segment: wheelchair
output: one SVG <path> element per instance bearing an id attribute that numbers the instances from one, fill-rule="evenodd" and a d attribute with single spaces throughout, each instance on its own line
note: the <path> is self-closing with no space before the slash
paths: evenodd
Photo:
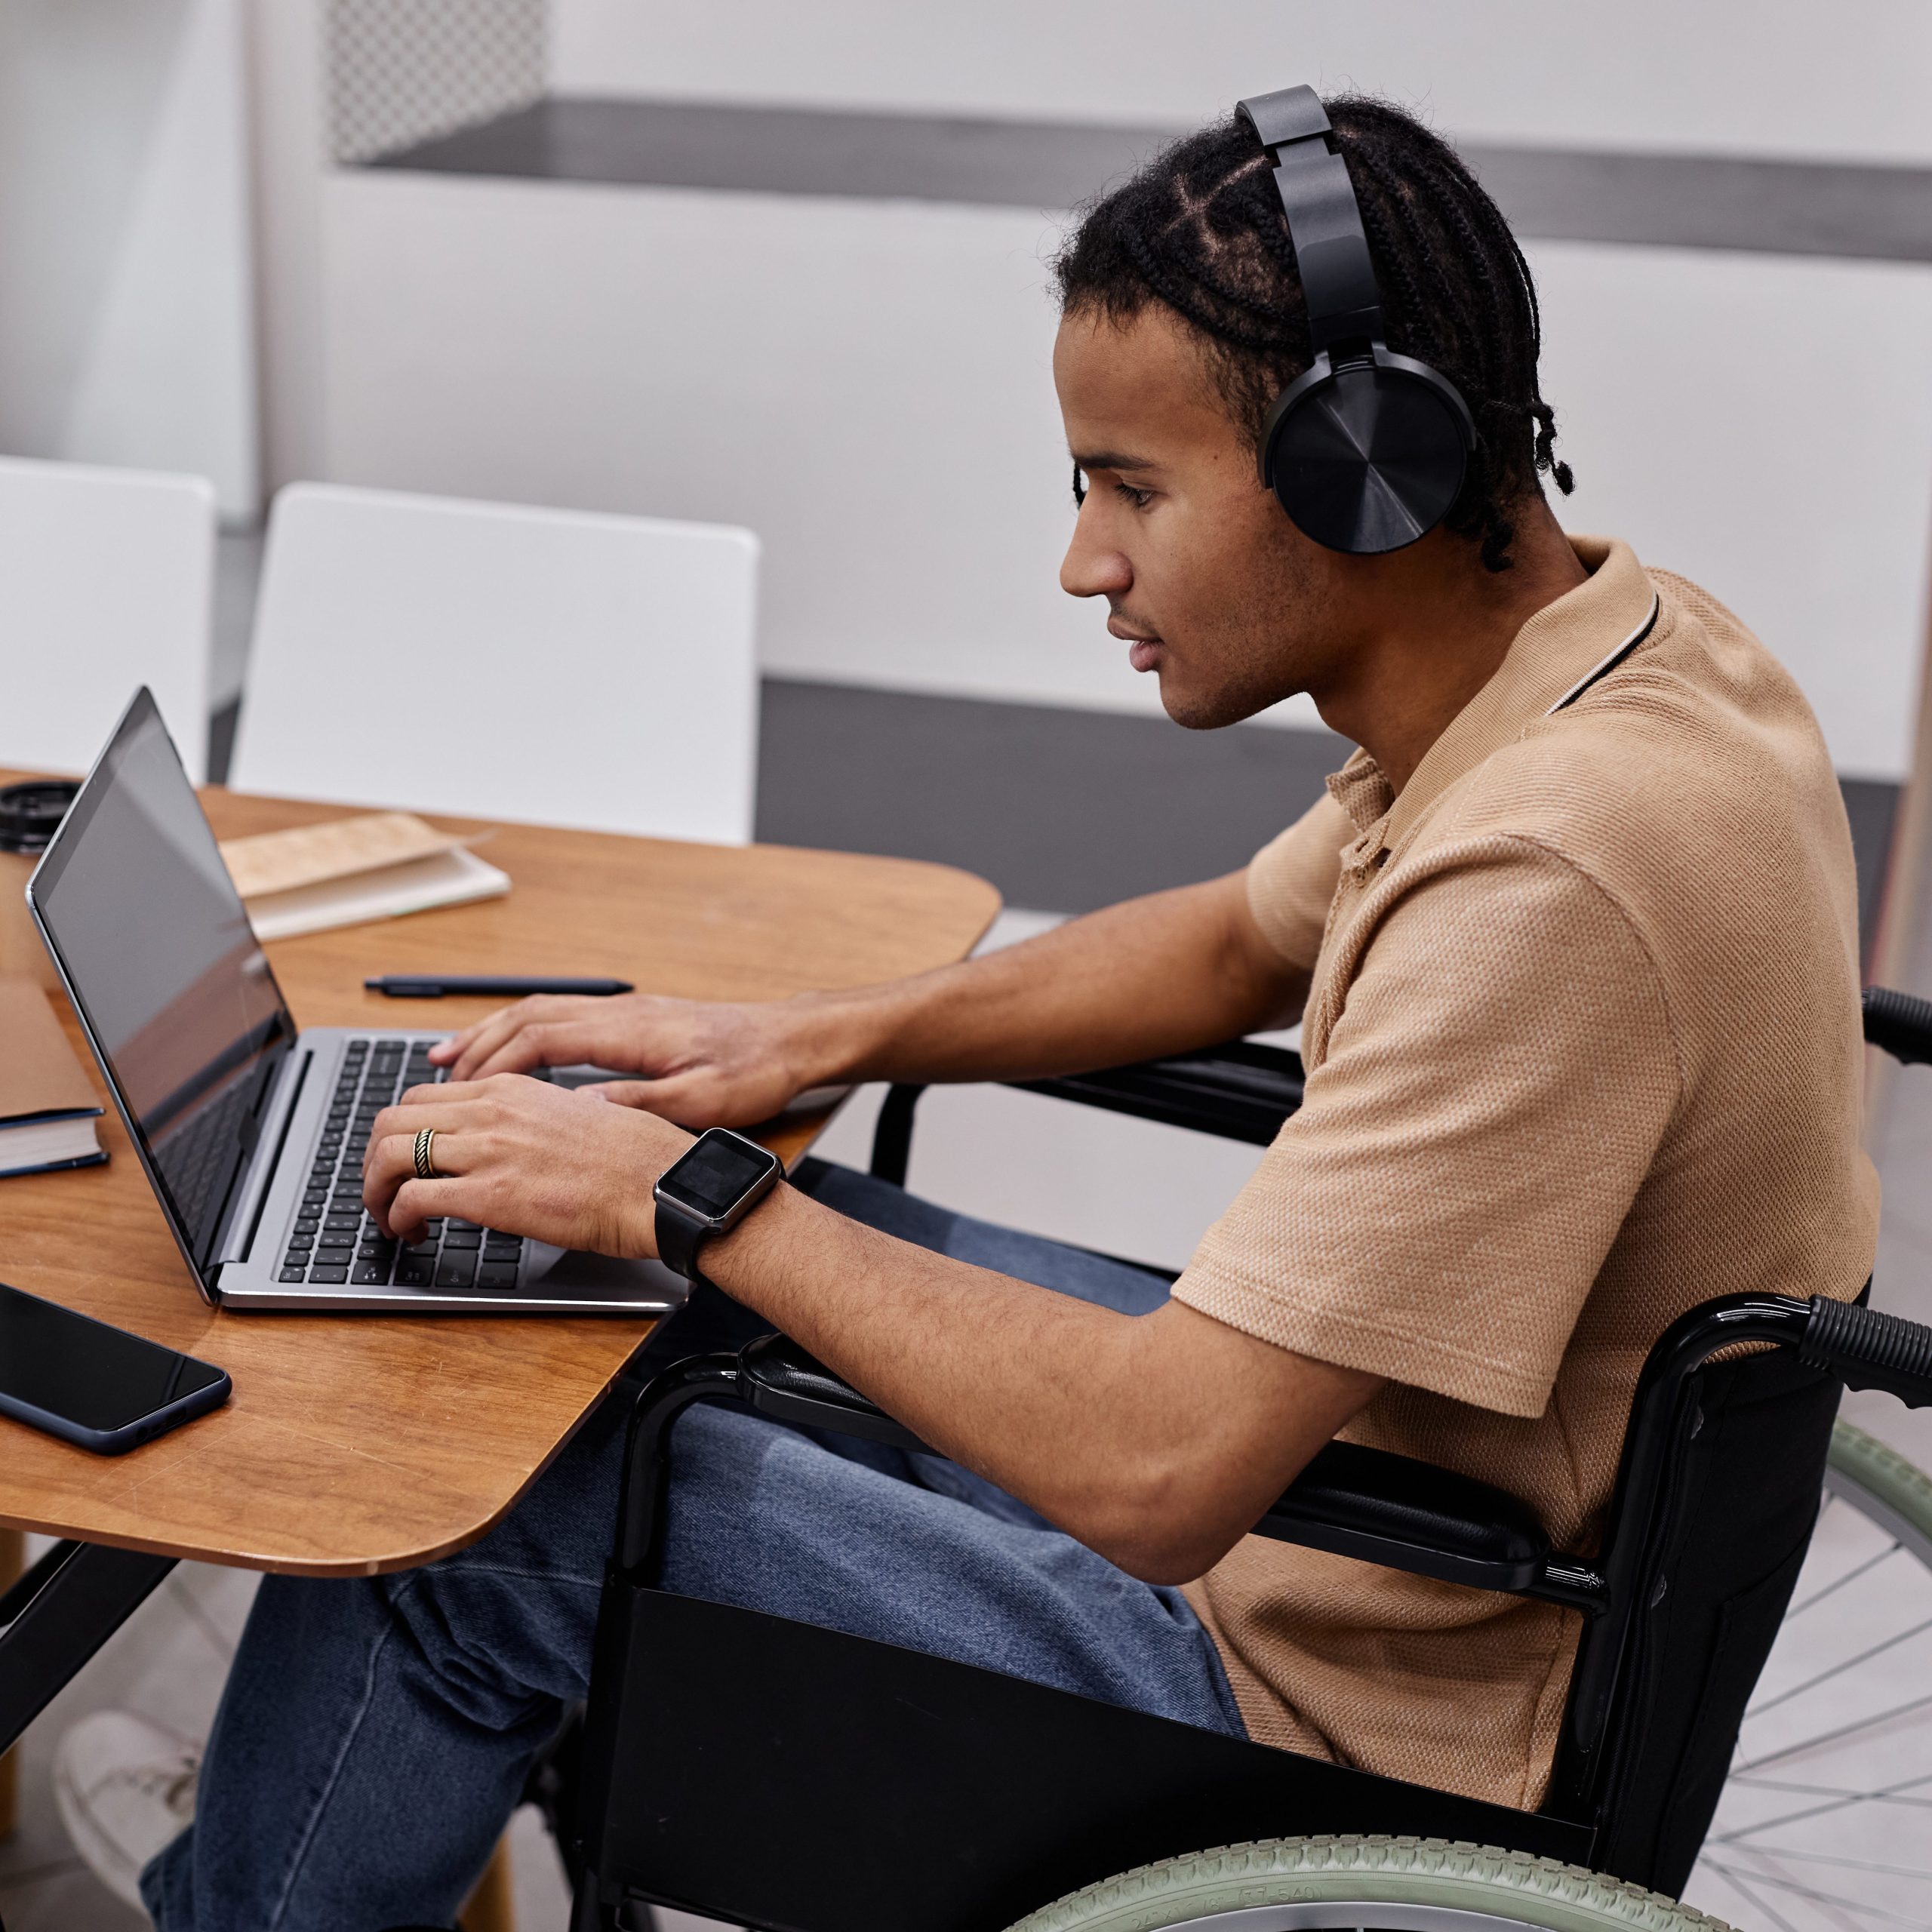
<path id="1" fill-rule="evenodd" d="M 1687 1894 L 1787 1932 L 1932 1925 L 1931 1857 L 1919 1850 L 1932 1788 L 1932 1481 L 1836 1414 L 1841 1388 L 1884 1389 L 1911 1406 L 1932 1405 L 1932 1330 L 1851 1303 L 1745 1294 L 1693 1308 L 1659 1338 L 1641 1374 L 1600 1547 L 1556 1550 L 1528 1508 L 1499 1489 L 1394 1454 L 1338 1441 L 1324 1449 L 1255 1527 L 1255 1533 L 1471 1588 L 1555 1601 L 1583 1624 L 1553 1777 L 1538 1809 L 1521 1811 L 1268 1747 L 877 1641 L 665 1592 L 657 1586 L 671 1432 L 694 1402 L 727 1402 L 778 1420 L 918 1449 L 916 1438 L 780 1335 L 675 1363 L 645 1387 L 632 1420 L 615 1546 L 607 1571 L 589 1697 L 531 1774 L 573 1885 L 572 1932 L 637 1932 L 663 1904 L 764 1932 L 1724 1932 Z M 1265 1145 L 1300 1099 L 1300 1062 L 1284 1051 L 1241 1042 L 1168 1060 L 1023 1084 L 1032 1091 Z M 1869 989 L 1866 1038 L 1905 1062 L 1932 1064 L 1932 1003 Z M 881 1112 L 872 1171 L 903 1184 L 919 1088 L 896 1087 Z"/>

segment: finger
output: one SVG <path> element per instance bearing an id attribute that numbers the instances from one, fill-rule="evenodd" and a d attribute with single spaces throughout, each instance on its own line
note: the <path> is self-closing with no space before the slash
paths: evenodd
<path id="1" fill-rule="evenodd" d="M 574 1064 L 595 1058 L 600 1044 L 598 1030 L 587 1019 L 570 1019 L 531 1023 L 497 1045 L 483 1057 L 472 1057 L 475 1063 L 462 1074 L 464 1078 L 481 1079 L 500 1072 L 526 1072 L 539 1067 Z"/>
<path id="2" fill-rule="evenodd" d="M 432 1102 L 414 1103 L 405 1098 L 380 1112 L 372 1123 L 362 1165 L 365 1176 L 371 1170 L 372 1153 L 385 1137 L 401 1137 L 412 1142 L 415 1134 L 426 1127 L 447 1134 L 467 1125 L 474 1128 L 478 1123 L 478 1103 L 475 1099 L 437 1104 Z M 431 1094 L 441 1095 L 441 1088 L 422 1090 Z"/>
<path id="3" fill-rule="evenodd" d="M 693 1082 L 681 1077 L 656 1080 L 607 1081 L 587 1084 L 577 1090 L 582 1094 L 595 1095 L 612 1103 L 655 1115 L 681 1126 L 694 1127 L 721 1124 L 717 1119 L 701 1118 L 709 1111 Z"/>
<path id="4" fill-rule="evenodd" d="M 415 1134 L 392 1134 L 372 1141 L 365 1162 L 363 1198 L 365 1208 L 387 1235 L 397 1233 L 400 1225 L 398 1201 L 411 1184 L 420 1182 L 415 1170 Z M 459 1180 L 472 1171 L 478 1153 L 475 1137 L 438 1131 L 431 1151 L 438 1180 Z"/>
<path id="5" fill-rule="evenodd" d="M 429 1057 L 436 1064 L 446 1064 L 456 1059 L 481 1037 L 494 1032 L 507 1022 L 514 1024 L 513 1017 L 531 1002 L 527 999 L 497 1009 L 481 1019 L 457 1032 L 451 1038 L 431 1048 Z"/>
<path id="6" fill-rule="evenodd" d="M 426 1232 L 425 1223 L 432 1218 L 475 1219 L 480 1190 L 475 1180 L 459 1177 L 425 1182 L 411 1177 L 389 1202 L 386 1232 L 392 1238 L 406 1242 L 417 1239 Z"/>
<path id="7" fill-rule="evenodd" d="M 463 1050 L 449 1062 L 454 1077 L 461 1079 L 475 1078 L 476 1069 L 497 1051 L 528 1026 L 567 1016 L 571 1010 L 585 1004 L 579 997 L 538 994 L 528 997 L 490 1015 L 469 1031 Z"/>
<path id="8" fill-rule="evenodd" d="M 522 1011 L 528 1002 L 518 1002 L 517 1005 L 500 1010 L 458 1036 L 457 1051 L 445 1057 L 440 1057 L 432 1052 L 432 1059 L 450 1069 L 452 1078 L 467 1078 L 480 1061 L 518 1032 L 529 1017 Z"/>

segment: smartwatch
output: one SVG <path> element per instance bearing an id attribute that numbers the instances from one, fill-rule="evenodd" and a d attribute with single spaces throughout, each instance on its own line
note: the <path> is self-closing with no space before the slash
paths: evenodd
<path id="1" fill-rule="evenodd" d="M 708 1129 L 662 1176 L 654 1187 L 656 1241 L 663 1263 L 694 1284 L 704 1281 L 697 1266 L 698 1250 L 706 1240 L 729 1231 L 771 1190 L 783 1174 L 783 1161 L 757 1143 L 728 1129 Z"/>

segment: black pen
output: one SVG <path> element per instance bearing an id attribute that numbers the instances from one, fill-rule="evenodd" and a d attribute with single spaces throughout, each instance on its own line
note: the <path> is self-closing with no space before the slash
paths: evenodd
<path id="1" fill-rule="evenodd" d="M 365 979 L 365 988 L 391 998 L 435 998 L 448 996 L 513 998 L 540 994 L 611 996 L 632 992 L 631 983 L 614 978 L 457 974 L 392 974 Z"/>

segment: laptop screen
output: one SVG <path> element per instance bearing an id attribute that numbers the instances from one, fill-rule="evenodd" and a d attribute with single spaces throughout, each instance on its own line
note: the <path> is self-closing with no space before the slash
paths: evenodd
<path id="1" fill-rule="evenodd" d="M 137 1134 L 184 1251 L 204 1269 L 257 1132 L 256 1115 L 273 1066 L 297 1031 L 152 697 L 143 688 L 130 706 L 32 877 L 29 893 L 131 1131 Z"/>

